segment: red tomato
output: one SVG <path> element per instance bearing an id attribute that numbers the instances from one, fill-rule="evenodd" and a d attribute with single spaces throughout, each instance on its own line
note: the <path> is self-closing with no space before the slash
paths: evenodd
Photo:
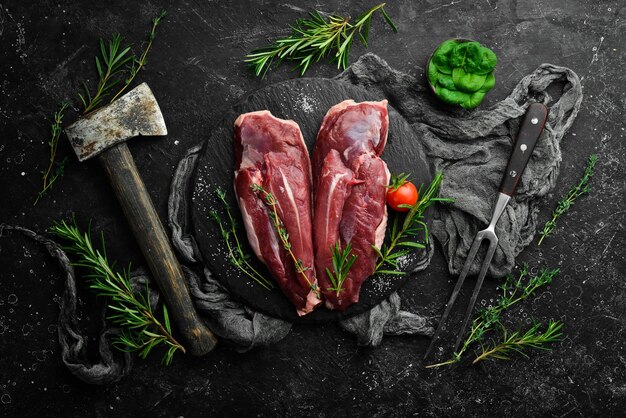
<path id="1" fill-rule="evenodd" d="M 411 209 L 408 207 L 402 207 L 399 205 L 407 205 L 414 206 L 418 200 L 418 191 L 412 182 L 404 181 L 399 187 L 395 188 L 392 187 L 387 190 L 387 202 L 392 209 L 399 212 L 407 212 Z"/>

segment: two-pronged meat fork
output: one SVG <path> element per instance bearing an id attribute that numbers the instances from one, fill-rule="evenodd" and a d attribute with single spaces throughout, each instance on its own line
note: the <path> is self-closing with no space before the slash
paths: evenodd
<path id="1" fill-rule="evenodd" d="M 498 243 L 498 238 L 495 233 L 495 226 L 514 192 L 518 182 L 528 162 L 539 137 L 543 130 L 547 118 L 548 110 L 543 104 L 535 103 L 530 105 L 526 113 L 505 172 L 499 191 L 497 201 L 493 213 L 491 221 L 486 229 L 479 231 L 476 235 L 460 275 L 433 337 L 430 345 L 424 357 L 425 359 L 433 348 L 438 337 L 444 328 L 447 319 L 483 240 L 489 241 L 489 246 L 483 262 L 469 303 L 467 307 L 461 328 L 458 333 L 453 352 L 457 352 L 462 341 L 468 324 L 470 320 L 475 303 Z"/>

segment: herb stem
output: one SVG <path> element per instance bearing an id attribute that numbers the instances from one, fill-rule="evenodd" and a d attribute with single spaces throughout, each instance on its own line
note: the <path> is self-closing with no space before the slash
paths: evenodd
<path id="1" fill-rule="evenodd" d="M 59 110 L 54 113 L 53 117 L 53 121 L 51 125 L 51 137 L 48 143 L 50 150 L 49 162 L 47 167 L 42 176 L 43 183 L 42 188 L 33 204 L 34 207 L 62 174 L 66 163 L 66 159 L 62 160 L 57 166 L 57 168 L 53 173 L 59 140 L 62 130 L 62 121 L 65 111 L 69 105 L 67 102 L 62 102 Z"/>
<path id="2" fill-rule="evenodd" d="M 350 256 L 352 249 L 351 243 L 347 244 L 343 251 L 341 249 L 338 241 L 335 246 L 331 246 L 331 248 L 333 271 L 326 267 L 326 272 L 333 286 L 327 289 L 327 291 L 335 291 L 338 297 L 343 289 L 343 284 L 345 281 L 351 268 L 358 256 L 354 255 Z"/>
<path id="3" fill-rule="evenodd" d="M 83 115 L 87 114 L 96 109 L 100 104 L 106 94 L 120 81 L 118 77 L 124 70 L 124 66 L 135 57 L 126 55 L 131 51 L 131 46 L 121 47 L 122 38 L 120 34 L 114 34 L 108 46 L 108 52 L 105 47 L 104 42 L 101 38 L 100 41 L 101 56 L 105 66 L 104 71 L 98 57 L 95 58 L 96 66 L 99 77 L 99 81 L 94 95 L 92 96 L 85 82 L 83 85 L 86 97 L 79 93 L 79 96 L 84 106 Z"/>
<path id="4" fill-rule="evenodd" d="M 254 50 L 245 57 L 245 61 L 253 70 L 256 76 L 264 77 L 273 64 L 279 65 L 284 59 L 297 62 L 295 69 L 300 69 L 300 75 L 304 74 L 312 63 L 317 62 L 324 57 L 331 56 L 331 62 L 337 62 L 337 68 L 347 68 L 351 45 L 357 36 L 366 48 L 372 16 L 375 12 L 380 11 L 387 22 L 394 32 L 398 32 L 396 27 L 384 9 L 385 3 L 381 3 L 362 14 L 351 23 L 350 18 L 333 15 L 328 16 L 328 21 L 318 10 L 308 14 L 310 18 L 298 19 L 292 27 L 292 35 L 277 40 L 268 46 Z"/>
<path id="5" fill-rule="evenodd" d="M 152 27 L 149 33 L 148 38 L 148 42 L 142 53 L 139 58 L 133 57 L 131 69 L 130 67 L 129 72 L 129 77 L 125 81 L 124 85 L 115 95 L 110 102 L 115 101 L 126 89 L 132 82 L 136 76 L 146 63 L 146 58 L 149 51 L 156 36 L 156 29 L 157 27 L 165 17 L 168 13 L 166 11 L 162 11 L 158 16 L 152 19 Z"/>
<path id="6" fill-rule="evenodd" d="M 266 205 L 270 207 L 270 218 L 272 219 L 274 226 L 283 246 L 293 261 L 296 272 L 302 276 L 309 286 L 312 291 L 319 297 L 320 293 L 317 285 L 312 282 L 306 273 L 307 268 L 304 268 L 301 260 L 297 259 L 291 248 L 292 248 L 291 244 L 289 241 L 289 236 L 285 230 L 284 225 L 277 212 L 277 202 L 275 197 L 272 193 L 268 192 L 259 184 L 252 184 L 251 187 L 252 191 L 261 194 Z"/>
<path id="7" fill-rule="evenodd" d="M 531 276 L 524 285 L 524 280 L 529 274 L 529 270 L 528 266 L 523 266 L 518 274 L 517 278 L 511 275 L 507 276 L 504 282 L 499 287 L 502 291 L 502 295 L 493 306 L 481 310 L 473 320 L 468 334 L 458 352 L 454 353 L 450 359 L 444 362 L 427 366 L 427 368 L 439 367 L 445 365 L 456 363 L 461 361 L 462 357 L 473 344 L 479 342 L 484 339 L 487 333 L 493 330 L 495 326 L 499 325 L 504 328 L 502 325 L 501 318 L 503 312 L 509 309 L 514 305 L 528 298 L 532 295 L 541 287 L 550 284 L 554 278 L 560 273 L 560 269 L 543 269 L 539 275 Z"/>
<path id="8" fill-rule="evenodd" d="M 236 224 L 230 210 L 230 206 L 226 200 L 225 193 L 222 189 L 218 188 L 215 193 L 221 201 L 229 218 L 230 227 L 230 231 L 226 229 L 217 211 L 211 211 L 210 216 L 217 224 L 227 248 L 229 260 L 241 271 L 264 288 L 270 290 L 273 286 L 271 282 L 262 275 L 247 261 L 248 257 L 243 251 L 237 235 Z M 231 245 L 230 238 L 231 234 L 235 242 L 236 249 Z"/>
<path id="9" fill-rule="evenodd" d="M 594 168 L 597 162 L 598 158 L 597 154 L 592 154 L 587 161 L 585 170 L 582 177 L 577 184 L 570 188 L 569 192 L 557 203 L 557 206 L 553 212 L 550 220 L 546 222 L 543 229 L 540 233 L 541 237 L 538 242 L 539 246 L 548 235 L 555 229 L 557 220 L 568 211 L 577 198 L 589 192 L 590 188 L 589 182 L 593 176 Z"/>
<path id="10" fill-rule="evenodd" d="M 523 334 L 517 331 L 507 336 L 506 329 L 504 333 L 503 341 L 498 344 L 494 344 L 491 348 L 483 349 L 482 353 L 473 360 L 472 365 L 490 358 L 497 359 L 508 360 L 510 353 L 516 352 L 526 357 L 524 350 L 529 348 L 538 349 L 549 350 L 546 344 L 558 342 L 562 337 L 561 329 L 563 324 L 558 321 L 550 320 L 544 333 L 539 332 L 540 324 L 535 324 Z"/>

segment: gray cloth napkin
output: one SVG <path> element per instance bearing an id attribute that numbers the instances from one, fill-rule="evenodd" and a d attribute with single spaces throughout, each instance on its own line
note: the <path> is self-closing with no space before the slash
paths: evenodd
<path id="1" fill-rule="evenodd" d="M 550 109 L 548 121 L 515 195 L 496 227 L 499 243 L 489 273 L 495 277 L 503 276 L 512 270 L 515 258 L 532 240 L 536 227 L 538 203 L 554 187 L 561 159 L 560 140 L 574 121 L 582 100 L 582 90 L 578 76 L 569 69 L 543 63 L 536 71 L 522 79 L 509 97 L 487 110 L 468 111 L 443 109 L 419 80 L 394 70 L 374 54 L 366 54 L 336 78 L 340 80 L 362 86 L 386 98 L 411 124 L 436 169 L 446 173 L 440 195 L 455 198 L 455 203 L 434 207 L 433 233 L 443 247 L 451 274 L 458 274 L 476 231 L 488 223 L 498 187 L 518 129 L 519 119 L 533 100 L 545 103 Z M 185 263 L 199 267 L 201 276 L 189 268 L 184 269 L 196 307 L 223 342 L 242 352 L 278 341 L 289 333 L 292 324 L 253 311 L 233 298 L 202 264 L 195 240 L 186 228 L 189 206 L 188 192 L 200 145 L 189 150 L 178 166 L 171 187 L 168 205 L 168 219 L 172 232 L 172 242 Z M 77 295 L 74 271 L 65 253 L 54 242 L 27 229 L 1 224 L 0 238 L 5 230 L 17 230 L 45 246 L 65 273 L 65 287 L 59 320 L 59 338 L 64 362 L 72 373 L 87 383 L 104 384 L 115 382 L 130 371 L 131 356 L 111 349 L 109 337 L 118 331 L 105 326 L 99 342 L 100 363 L 90 364 L 85 358 L 85 339 L 76 325 L 76 305 Z M 358 345 L 377 346 L 385 335 L 419 334 L 432 336 L 433 330 L 429 319 L 400 309 L 400 296 L 396 293 L 367 312 L 340 322 L 342 328 L 356 335 Z M 144 271 L 133 274 L 133 286 L 140 290 L 150 285 Z M 546 90 L 553 83 L 561 83 L 560 97 L 554 103 Z M 416 272 L 427 268 L 433 250 L 432 244 Z M 158 290 L 149 288 L 153 305 L 158 302 Z"/>

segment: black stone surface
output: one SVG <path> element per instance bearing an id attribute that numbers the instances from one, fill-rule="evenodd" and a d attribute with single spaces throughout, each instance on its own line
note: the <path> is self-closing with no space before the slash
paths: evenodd
<path id="1" fill-rule="evenodd" d="M 238 208 L 233 188 L 234 153 L 233 148 L 233 125 L 236 118 L 243 113 L 261 110 L 270 110 L 275 117 L 297 121 L 311 156 L 313 151 L 316 136 L 326 112 L 334 105 L 348 99 L 352 99 L 358 102 L 369 100 L 379 101 L 385 97 L 377 97 L 363 88 L 334 80 L 314 78 L 300 78 L 270 85 L 252 93 L 237 103 L 211 131 L 197 164 L 191 197 L 193 227 L 191 228 L 206 263 L 222 283 L 250 307 L 271 316 L 298 323 L 317 323 L 340 320 L 366 311 L 386 298 L 406 282 L 409 276 L 391 276 L 376 275 L 366 281 L 361 289 L 359 302 L 342 312 L 329 310 L 321 306 L 313 312 L 301 317 L 297 315 L 294 307 L 277 287 L 269 291 L 254 283 L 233 266 L 225 255 L 227 251 L 216 223 L 209 221 L 208 214 L 211 210 L 218 210 L 224 216 L 222 204 L 217 201 L 214 191 L 218 186 L 227 193 L 227 198 L 233 208 Z M 389 106 L 389 134 L 383 157 L 392 173 L 411 173 L 411 178 L 417 185 L 427 183 L 431 177 L 430 168 L 425 156 L 422 143 L 406 121 L 395 109 Z M 402 263 L 402 271 L 411 272 L 427 255 L 425 251 L 417 251 Z M 264 265 L 254 258 L 251 262 L 266 277 L 271 277 Z M 253 254 L 245 238 L 245 231 L 241 228 L 242 243 L 247 254 Z M 237 209 L 233 213 L 239 226 L 244 224 Z"/>
<path id="2" fill-rule="evenodd" d="M 507 318 L 513 329 L 534 319 L 562 319 L 567 338 L 552 351 L 531 354 L 531 358 L 438 370 L 423 370 L 421 360 L 429 340 L 422 337 L 390 337 L 375 349 L 357 347 L 353 338 L 334 325 L 296 326 L 288 337 L 274 346 L 239 355 L 223 346 L 205 358 L 178 357 L 169 368 L 160 366 L 157 354 L 136 363 L 132 373 L 121 382 L 104 388 L 87 386 L 74 378 L 62 364 L 54 330 L 62 284 L 54 262 L 39 248 L 17 235 L 0 237 L 0 414 L 7 416 L 324 416 L 611 416 L 622 416 L 626 403 L 626 319 L 624 165 L 626 161 L 623 110 L 626 105 L 626 78 L 623 73 L 626 9 L 622 1 L 487 0 L 476 2 L 460 0 L 391 1 L 387 8 L 400 30 L 394 35 L 378 16 L 372 24 L 369 50 L 386 59 L 391 66 L 423 78 L 425 60 L 441 40 L 456 36 L 477 39 L 498 54 L 497 85 L 481 106 L 489 106 L 506 96 L 520 79 L 544 62 L 568 66 L 580 74 L 586 95 L 578 119 L 562 143 L 563 160 L 558 185 L 542 209 L 541 218 L 546 220 L 556 201 L 579 177 L 589 153 L 601 155 L 591 193 L 578 201 L 540 248 L 533 243 L 518 259 L 535 267 L 560 267 L 562 272 L 552 285 Z M 246 93 L 294 76 L 287 67 L 269 73 L 264 81 L 249 74 L 241 59 L 248 51 L 288 32 L 287 26 L 311 8 L 355 16 L 374 3 L 363 1 L 290 2 L 286 1 L 243 2 L 180 1 L 170 5 L 157 1 L 133 2 L 115 0 L 91 4 L 70 1 L 30 2 L 13 0 L 0 3 L 0 220 L 44 231 L 54 219 L 75 217 L 83 228 L 91 218 L 93 229 L 106 233 L 110 257 L 123 263 L 143 264 L 123 216 L 97 163 L 79 164 L 64 141 L 59 148 L 60 157 L 70 157 L 65 176 L 38 206 L 32 206 L 46 162 L 49 118 L 59 100 L 74 97 L 84 79 L 94 83 L 94 63 L 98 37 L 120 32 L 137 45 L 144 38 L 149 19 L 165 6 L 171 15 L 159 30 L 143 79 L 155 90 L 171 134 L 165 139 L 136 139 L 129 144 L 161 215 L 165 216 L 169 183 L 174 167 L 187 148 L 206 139 L 223 114 Z M 427 272 L 401 289 L 404 308 L 434 317 L 439 314 L 453 285 L 439 251 Z M 82 284 L 81 325 L 92 334 L 89 344 L 93 347 L 100 323 L 101 302 Z M 487 280 L 477 304 L 484 307 L 497 297 L 497 281 Z M 338 73 L 332 65 L 314 65 L 308 76 L 331 77 Z M 352 61 L 365 50 L 354 46 Z"/>

